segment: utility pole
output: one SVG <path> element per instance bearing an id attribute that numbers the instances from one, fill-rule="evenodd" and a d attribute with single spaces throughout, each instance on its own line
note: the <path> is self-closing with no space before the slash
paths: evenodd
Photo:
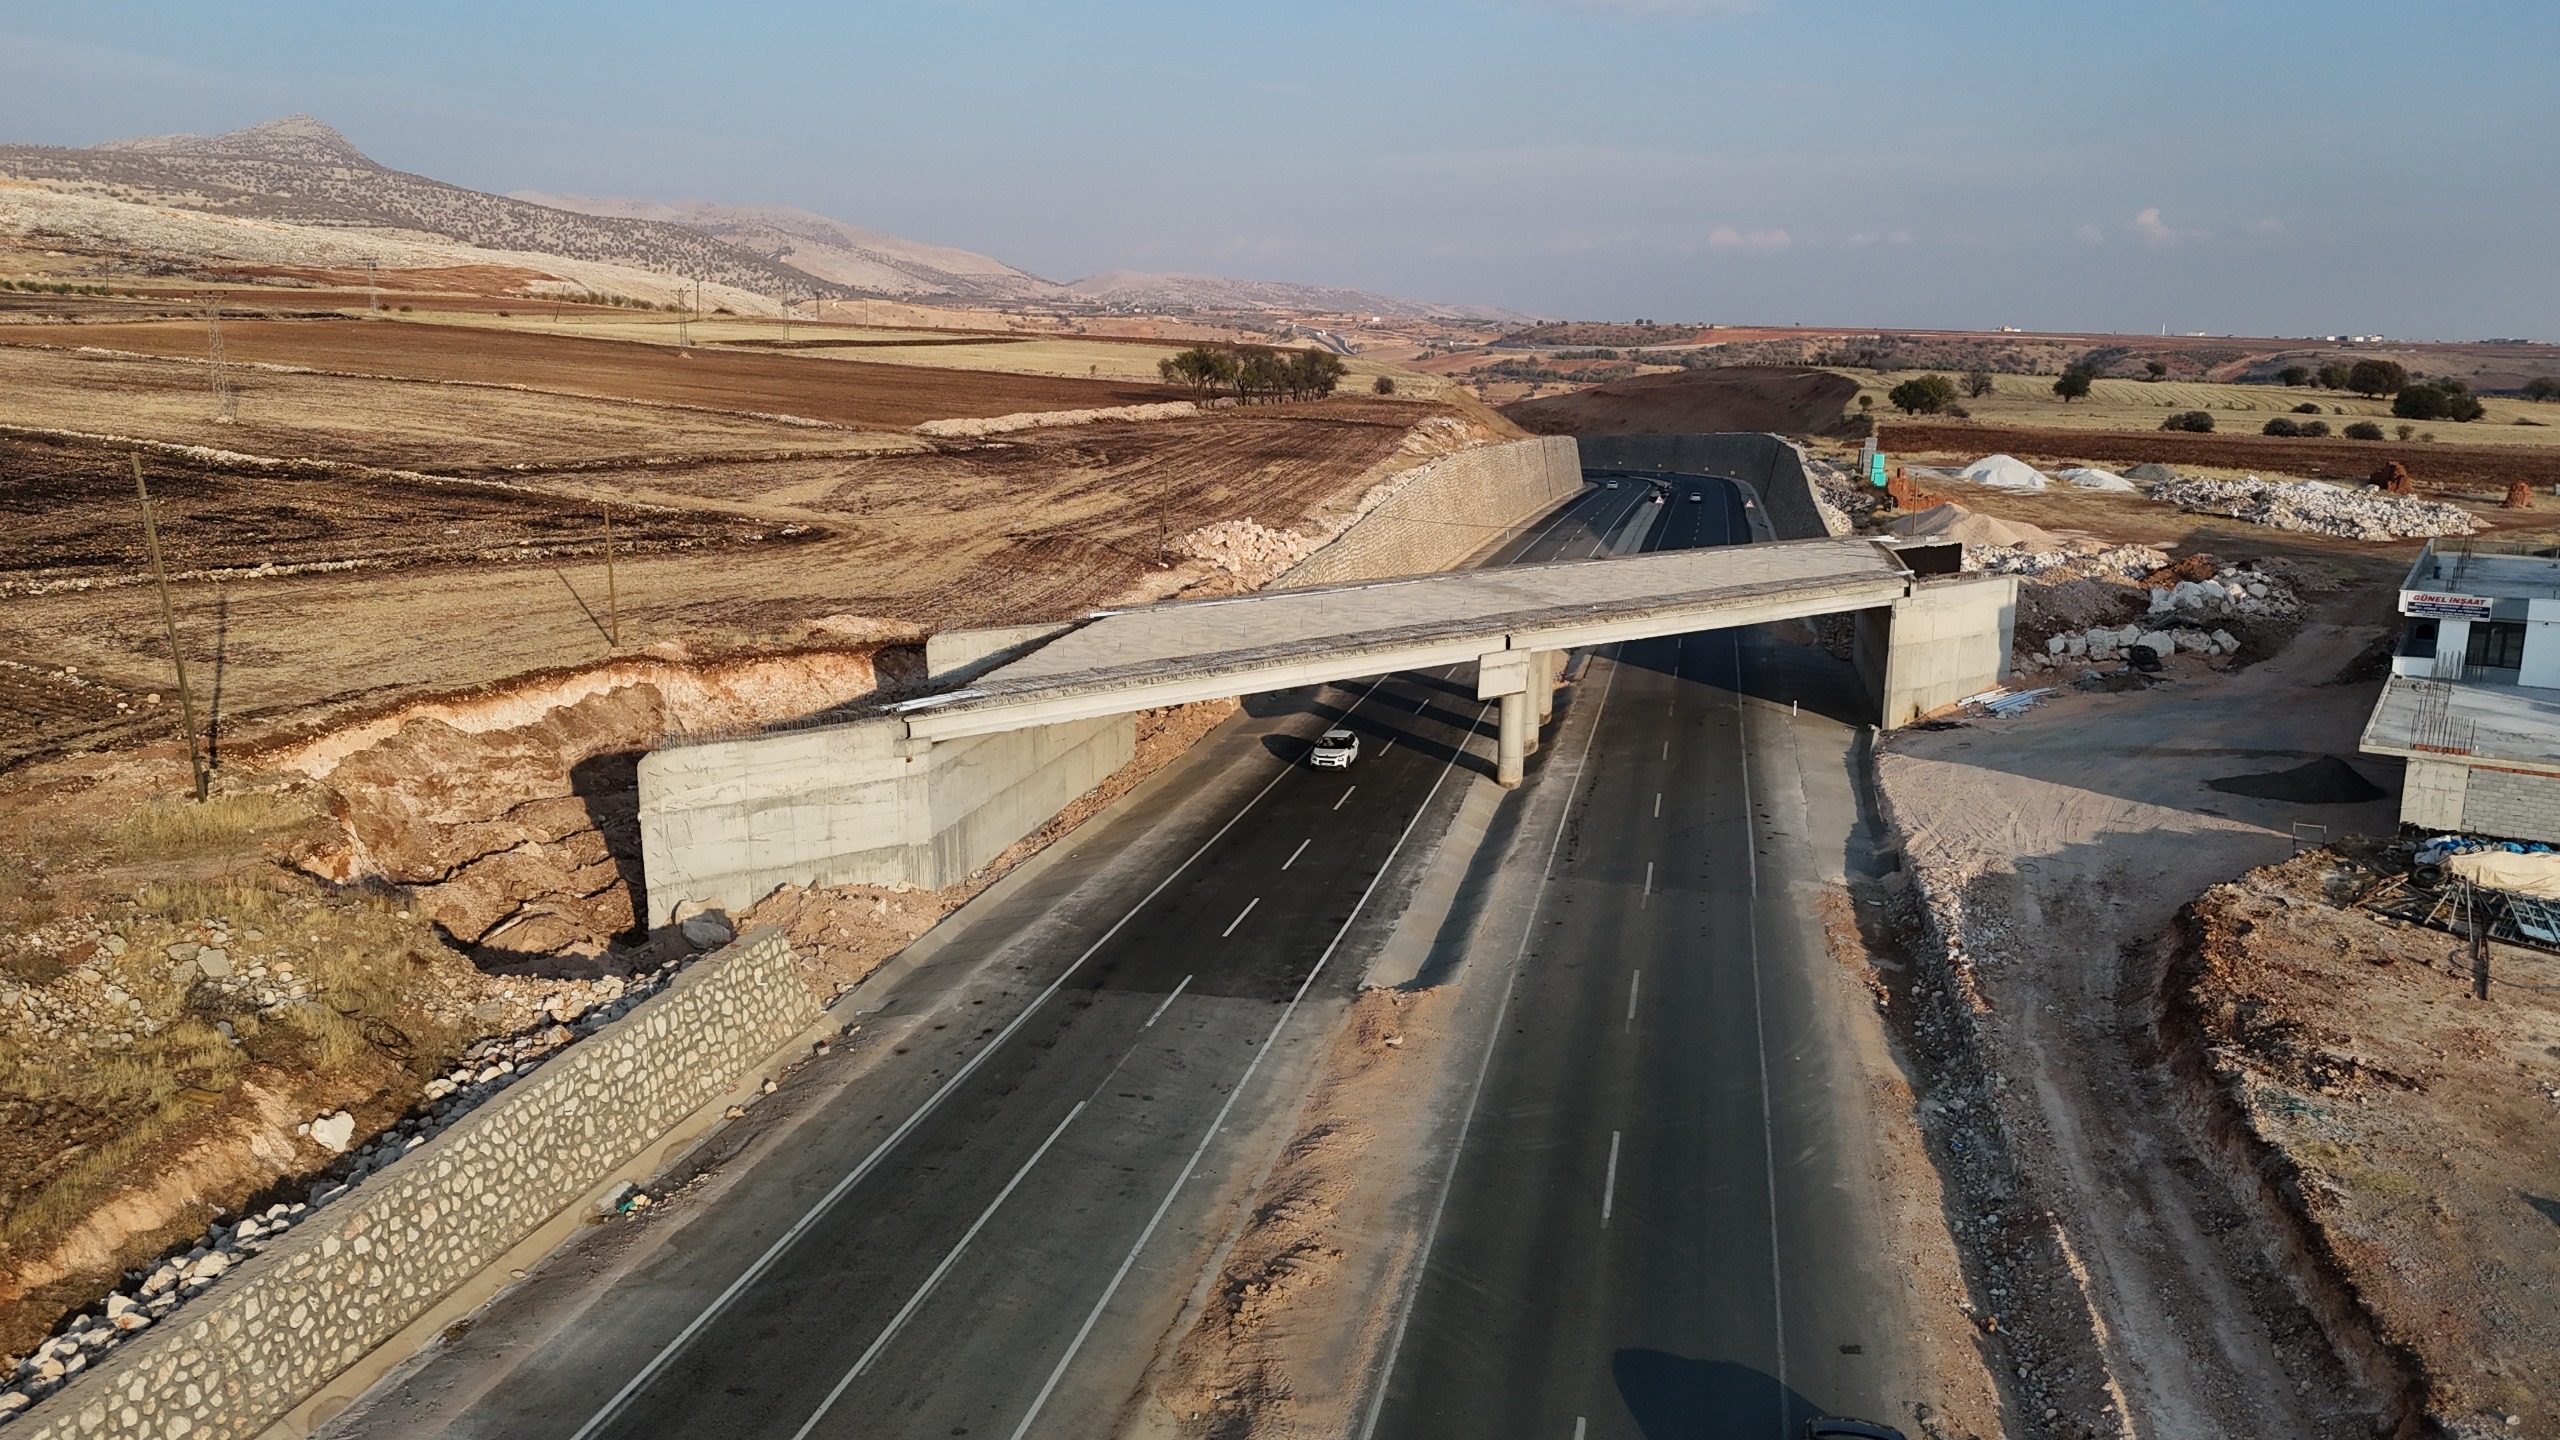
<path id="1" fill-rule="evenodd" d="M 199 744 L 190 691 L 178 640 L 162 555 L 156 533 L 156 524 L 138 452 L 130 457 L 141 507 L 148 554 L 157 586 L 165 633 L 171 650 L 194 783 L 195 799 L 202 804 L 209 796 L 209 779 Z"/>
<path id="2" fill-rule="evenodd" d="M 608 576 L 608 628 L 609 644 L 612 649 L 619 650 L 618 597 L 616 582 L 610 504 L 604 508 L 605 554 Z"/>
<path id="3" fill-rule="evenodd" d="M 207 315 L 209 330 L 209 361 L 212 391 L 218 410 L 218 423 L 235 423 L 237 416 L 237 400 L 228 374 L 223 341 L 219 325 L 220 298 L 213 292 L 207 292 Z"/>
<path id="4" fill-rule="evenodd" d="M 368 255 L 365 262 L 368 274 L 369 313 L 378 317 L 381 310 L 375 257 Z"/>

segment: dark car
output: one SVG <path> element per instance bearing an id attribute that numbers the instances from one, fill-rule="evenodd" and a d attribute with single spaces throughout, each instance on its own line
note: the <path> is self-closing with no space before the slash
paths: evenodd
<path id="1" fill-rule="evenodd" d="M 1906 1440 L 1904 1433 L 1890 1425 L 1843 1417 L 1815 1417 L 1807 1421 L 1803 1433 L 1807 1440 Z"/>

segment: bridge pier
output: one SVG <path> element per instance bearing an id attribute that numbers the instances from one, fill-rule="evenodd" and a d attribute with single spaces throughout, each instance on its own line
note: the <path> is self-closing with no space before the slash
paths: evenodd
<path id="1" fill-rule="evenodd" d="M 1524 692 L 1514 692 L 1499 696 L 1499 715 L 1497 781 L 1503 788 L 1518 788 L 1525 777 L 1525 758 L 1535 744 L 1536 728 L 1532 720 L 1528 694 Z"/>

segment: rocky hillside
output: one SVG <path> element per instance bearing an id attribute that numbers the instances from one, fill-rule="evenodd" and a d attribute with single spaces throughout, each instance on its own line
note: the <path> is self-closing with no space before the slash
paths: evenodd
<path id="1" fill-rule="evenodd" d="M 788 206 L 728 206 L 699 201 L 666 203 L 517 191 L 512 198 L 548 207 L 590 215 L 665 222 L 686 227 L 817 278 L 872 295 L 985 302 L 1059 298 L 1063 287 L 975 252 L 913 241 Z"/>
<path id="2" fill-rule="evenodd" d="M 549 254 L 725 284 L 772 297 L 849 294 L 851 290 L 690 227 L 658 220 L 582 214 L 473 190 L 382 167 L 324 122 L 300 115 L 222 135 L 136 138 L 83 149 L 0 146 L 0 174 L 101 196 L 229 217 L 328 227 L 392 231 L 447 239 L 481 249 Z"/>

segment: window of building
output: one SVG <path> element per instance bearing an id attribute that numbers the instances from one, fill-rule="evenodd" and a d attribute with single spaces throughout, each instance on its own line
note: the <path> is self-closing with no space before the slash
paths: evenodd
<path id="1" fill-rule="evenodd" d="M 2466 668 L 2495 669 L 2517 669 L 2522 667 L 2526 627 L 2523 623 L 2474 621 L 2469 628 L 2468 646 L 2465 658 Z"/>

